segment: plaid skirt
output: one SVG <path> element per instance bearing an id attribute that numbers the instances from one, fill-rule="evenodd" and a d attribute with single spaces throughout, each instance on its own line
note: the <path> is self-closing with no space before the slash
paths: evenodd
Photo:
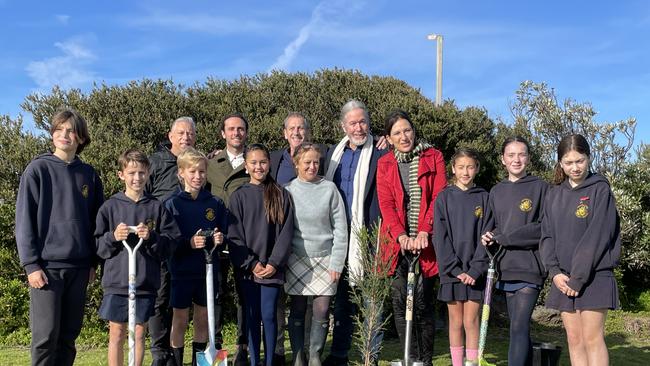
<path id="1" fill-rule="evenodd" d="M 336 294 L 337 283 L 332 282 L 328 269 L 330 261 L 330 256 L 320 257 L 314 258 L 297 256 L 292 253 L 289 258 L 286 273 L 285 290 L 288 295 L 317 296 L 327 295 L 332 296 Z"/>

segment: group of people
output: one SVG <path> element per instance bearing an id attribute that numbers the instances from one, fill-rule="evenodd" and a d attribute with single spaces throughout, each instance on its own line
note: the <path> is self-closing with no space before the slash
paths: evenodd
<path id="1" fill-rule="evenodd" d="M 21 177 L 16 210 L 16 239 L 21 263 L 29 278 L 32 365 L 72 365 L 76 356 L 75 341 L 81 329 L 87 286 L 101 265 L 104 294 L 98 314 L 109 322 L 108 365 L 122 365 L 127 326 L 128 286 L 127 253 L 122 242 L 144 241 L 137 256 L 136 299 L 136 362 L 142 365 L 148 325 L 154 365 L 183 365 L 186 328 L 193 314 L 192 356 L 205 349 L 208 337 L 205 248 L 217 247 L 212 257 L 217 266 L 216 322 L 217 348 L 221 348 L 227 280 L 233 278 L 237 301 L 237 350 L 234 365 L 285 365 L 284 334 L 288 330 L 294 366 L 348 365 L 356 308 L 350 297 L 353 287 L 348 274 L 361 272 L 359 228 L 381 222 L 379 255 L 392 278 L 391 293 L 394 320 L 403 347 L 405 338 L 407 280 L 410 262 L 417 262 L 414 309 L 413 360 L 432 366 L 435 334 L 434 297 L 448 305 L 450 354 L 454 366 L 478 361 L 479 306 L 483 296 L 489 251 L 495 252 L 499 276 L 496 288 L 505 291 L 510 322 L 509 365 L 527 365 L 531 360 L 530 319 L 546 277 L 553 281 L 546 305 L 561 312 L 573 365 L 608 365 L 603 326 L 608 310 L 619 306 L 614 271 L 620 252 L 620 222 L 608 181 L 590 170 L 590 147 L 582 135 L 569 135 L 560 142 L 553 186 L 527 173 L 529 144 L 521 137 L 506 138 L 500 155 L 508 176 L 488 192 L 474 184 L 482 160 L 473 149 L 459 148 L 451 159 L 451 181 L 441 152 L 420 139 L 408 114 L 398 109 L 385 118 L 383 136 L 376 140 L 370 133 L 370 117 L 364 103 L 351 99 L 341 109 L 340 124 L 345 136 L 332 147 L 311 143 L 310 126 L 302 113 L 290 113 L 283 122 L 287 148 L 271 152 L 263 144 L 247 144 L 248 122 L 240 113 L 226 116 L 219 127 L 226 146 L 209 159 L 193 147 L 196 139 L 194 120 L 183 116 L 172 123 L 167 142 L 150 157 L 135 149 L 126 150 L 118 159 L 118 175 L 125 189 L 104 201 L 102 182 L 94 169 L 76 156 L 91 142 L 86 122 L 78 113 L 66 109 L 51 118 L 52 151 L 33 159 Z M 332 305 L 334 322 L 330 354 L 320 362 L 330 328 L 329 312 Z M 290 315 L 285 319 L 287 295 Z M 265 358 L 260 357 L 262 340 Z"/>

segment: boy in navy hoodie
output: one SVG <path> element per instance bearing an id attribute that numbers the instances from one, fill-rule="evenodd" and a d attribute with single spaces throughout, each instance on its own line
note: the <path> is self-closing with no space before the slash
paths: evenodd
<path id="1" fill-rule="evenodd" d="M 110 366 L 123 364 L 123 349 L 128 323 L 128 268 L 129 254 L 121 241 L 126 240 L 132 247 L 142 238 L 143 243 L 136 253 L 136 365 L 141 365 L 143 361 L 146 329 L 146 323 L 153 312 L 156 293 L 160 285 L 160 262 L 168 257 L 174 242 L 180 235 L 177 225 L 162 203 L 143 191 L 148 179 L 150 164 L 145 154 L 135 149 L 130 149 L 120 155 L 118 162 L 120 168 L 118 175 L 125 185 L 125 191 L 115 194 L 103 204 L 97 215 L 95 235 L 98 256 L 104 260 L 102 280 L 104 295 L 99 312 L 101 318 L 109 321 L 109 335 L 108 362 Z M 129 226 L 137 226 L 137 233 L 129 233 Z"/>
<path id="2" fill-rule="evenodd" d="M 194 336 L 192 354 L 192 365 L 196 364 L 195 356 L 197 351 L 205 350 L 208 336 L 207 301 L 205 280 L 206 276 L 205 254 L 204 249 L 211 239 L 215 245 L 222 245 L 224 238 L 223 232 L 227 230 L 228 221 L 226 208 L 221 200 L 213 196 L 204 186 L 207 180 L 207 159 L 204 155 L 192 148 L 188 148 L 177 157 L 178 172 L 183 188 L 166 200 L 165 205 L 177 222 L 182 235 L 169 262 L 169 268 L 171 275 L 171 292 L 170 305 L 173 309 L 173 315 L 170 340 L 175 362 L 179 366 L 183 364 L 184 337 L 189 321 L 189 309 L 193 304 L 193 314 Z M 206 236 L 200 232 L 204 230 L 214 230 L 213 236 Z M 219 263 L 217 254 L 215 250 L 213 254 L 214 264 Z M 218 267 L 213 269 L 215 274 L 219 273 Z M 216 276 L 214 287 L 218 288 Z"/>
<path id="3" fill-rule="evenodd" d="M 30 326 L 32 338 L 31 353 L 32 365 L 72 365 L 76 356 L 75 341 L 81 329 L 88 282 L 94 279 L 96 261 L 94 241 L 92 237 L 96 214 L 103 201 L 103 189 L 101 181 L 94 169 L 77 157 L 90 142 L 86 121 L 75 111 L 63 110 L 52 117 L 50 129 L 55 152 L 40 155 L 29 164 L 21 177 L 16 205 L 16 241 L 21 264 L 27 273 L 30 290 Z"/>

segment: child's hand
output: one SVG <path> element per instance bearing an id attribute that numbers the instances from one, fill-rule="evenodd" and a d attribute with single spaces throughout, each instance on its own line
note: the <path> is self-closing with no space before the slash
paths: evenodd
<path id="1" fill-rule="evenodd" d="M 555 275 L 553 278 L 553 284 L 564 294 L 571 297 L 574 297 L 578 295 L 578 292 L 572 289 L 568 286 L 568 281 L 571 279 L 566 275 L 562 273 Z"/>
<path id="2" fill-rule="evenodd" d="M 271 264 L 267 264 L 261 272 L 259 272 L 258 277 L 263 278 L 269 278 L 273 276 L 276 272 L 276 270 Z"/>
<path id="3" fill-rule="evenodd" d="M 200 235 L 201 229 L 199 229 L 191 239 L 190 242 L 192 248 L 195 249 L 201 249 L 205 247 L 206 238 L 202 235 Z"/>
<path id="4" fill-rule="evenodd" d="M 215 246 L 219 246 L 219 245 L 223 244 L 224 238 L 223 233 L 222 233 L 217 229 L 216 228 L 213 237 L 213 239 Z"/>
<path id="5" fill-rule="evenodd" d="M 150 231 L 148 226 L 143 223 L 141 223 L 136 227 L 138 237 L 144 240 L 148 240 L 150 235 Z"/>
<path id="6" fill-rule="evenodd" d="M 475 279 L 465 273 L 462 273 L 457 276 L 457 277 L 462 283 L 466 285 L 473 286 L 475 283 Z"/>
<path id="7" fill-rule="evenodd" d="M 257 277 L 262 278 L 261 274 L 265 267 L 259 261 L 254 268 L 253 270 L 253 274 Z"/>
<path id="8" fill-rule="evenodd" d="M 43 270 L 40 269 L 33 272 L 28 275 L 28 280 L 29 284 L 32 288 L 39 289 L 43 287 L 48 284 L 48 280 Z"/>
<path id="9" fill-rule="evenodd" d="M 127 239 L 129 232 L 129 228 L 126 224 L 122 223 L 120 223 L 116 228 L 114 232 L 114 236 L 117 241 L 122 241 Z"/>
<path id="10" fill-rule="evenodd" d="M 493 244 L 494 242 L 493 236 L 494 238 L 494 236 L 492 232 L 488 231 L 481 236 L 481 242 L 484 246 L 488 246 Z"/>

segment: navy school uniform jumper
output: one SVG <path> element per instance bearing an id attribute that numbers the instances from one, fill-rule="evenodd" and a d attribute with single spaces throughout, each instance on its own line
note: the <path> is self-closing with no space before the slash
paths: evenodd
<path id="1" fill-rule="evenodd" d="M 231 259 L 234 267 L 240 269 L 244 277 L 240 279 L 247 301 L 245 302 L 251 364 L 256 366 L 260 360 L 260 348 L 261 336 L 259 324 L 264 323 L 264 341 L 267 366 L 271 366 L 277 338 L 277 320 L 276 315 L 277 299 L 285 278 L 285 268 L 290 252 L 294 229 L 294 209 L 287 189 L 282 189 L 284 220 L 281 224 L 269 223 L 266 218 L 266 212 L 263 201 L 263 186 L 246 183 L 237 189 L 231 196 L 229 204 L 230 217 L 228 239 Z M 264 265 L 271 264 L 277 272 L 270 278 L 264 279 L 256 278 L 252 271 L 259 262 Z"/>
<path id="2" fill-rule="evenodd" d="M 613 270 L 618 265 L 621 249 L 620 220 L 613 195 L 608 181 L 601 174 L 590 174 L 582 183 L 572 188 L 568 180 L 552 188 L 547 195 L 544 210 L 541 247 L 544 265 L 548 270 L 551 278 L 560 273 L 569 276 L 568 286 L 579 293 L 577 297 L 569 297 L 560 292 L 552 283 L 546 306 L 562 311 L 597 309 L 614 309 L 619 306 L 617 288 Z"/>
<path id="3" fill-rule="evenodd" d="M 31 351 L 32 365 L 72 365 L 76 355 L 75 341 L 81 330 L 90 267 L 97 265 L 93 236 L 96 214 L 104 199 L 102 182 L 94 169 L 76 157 L 68 164 L 50 152 L 36 157 L 27 167 L 21 177 L 16 203 L 15 234 L 20 262 L 27 274 L 43 269 L 48 279 L 48 284 L 40 289 L 30 288 L 30 324 L 32 339 Z"/>
<path id="4" fill-rule="evenodd" d="M 543 284 L 546 276 L 546 272 L 541 262 L 538 248 L 541 232 L 542 209 L 545 195 L 548 190 L 548 183 L 532 175 L 528 175 L 514 182 L 506 179 L 494 186 L 490 192 L 486 223 L 483 232 L 490 231 L 494 234 L 494 239 L 503 249 L 497 260 L 497 267 L 499 275 L 499 281 L 512 282 L 525 282 L 539 286 Z"/>
<path id="5" fill-rule="evenodd" d="M 539 242 L 541 235 L 541 224 L 544 199 L 549 186 L 546 182 L 534 176 L 527 175 L 513 182 L 506 179 L 494 186 L 490 192 L 486 224 L 483 232 L 492 231 L 495 241 L 503 248 L 495 260 L 499 280 L 495 287 L 506 291 L 506 299 L 510 321 L 508 361 L 508 365 L 527 365 L 532 359 L 532 343 L 530 339 L 530 321 L 534 307 L 545 279 L 546 273 L 539 254 Z"/>
<path id="6" fill-rule="evenodd" d="M 480 241 L 485 219 L 485 213 L 488 203 L 488 192 L 480 187 L 472 187 L 465 191 L 454 185 L 449 185 L 438 196 L 435 203 L 434 224 L 434 246 L 438 263 L 439 274 L 441 286 L 439 294 L 439 300 L 447 302 L 457 300 L 481 300 L 481 291 L 484 286 L 484 276 L 487 269 L 487 256 L 485 250 Z M 475 286 L 464 286 L 456 276 L 465 273 L 477 281 Z M 454 287 L 466 296 L 454 297 Z"/>
<path id="7" fill-rule="evenodd" d="M 180 240 L 176 243 L 175 250 L 169 261 L 169 265 L 172 281 L 202 281 L 205 290 L 206 265 L 204 249 L 191 249 L 190 240 L 199 229 L 212 229 L 217 228 L 226 236 L 228 228 L 228 214 L 223 202 L 205 189 L 201 189 L 194 200 L 190 193 L 180 190 L 165 201 L 165 206 L 174 218 L 181 232 Z M 218 254 L 216 249 L 213 253 L 213 263 L 216 282 L 218 270 Z M 215 289 L 219 284 L 215 283 Z"/>
<path id="8" fill-rule="evenodd" d="M 145 240 L 136 253 L 136 297 L 145 296 L 155 297 L 160 284 L 160 263 L 168 257 L 181 234 L 172 216 L 165 208 L 163 203 L 145 193 L 136 203 L 123 192 L 119 192 L 107 200 L 100 209 L 97 216 L 95 234 L 98 256 L 103 259 L 102 284 L 104 296 L 112 294 L 128 296 L 128 252 L 121 241 L 116 240 L 114 236 L 115 228 L 121 223 L 131 226 L 136 226 L 143 223 L 149 227 L 150 232 L 149 239 Z M 139 241 L 137 235 L 130 233 L 126 241 L 133 246 Z"/>

